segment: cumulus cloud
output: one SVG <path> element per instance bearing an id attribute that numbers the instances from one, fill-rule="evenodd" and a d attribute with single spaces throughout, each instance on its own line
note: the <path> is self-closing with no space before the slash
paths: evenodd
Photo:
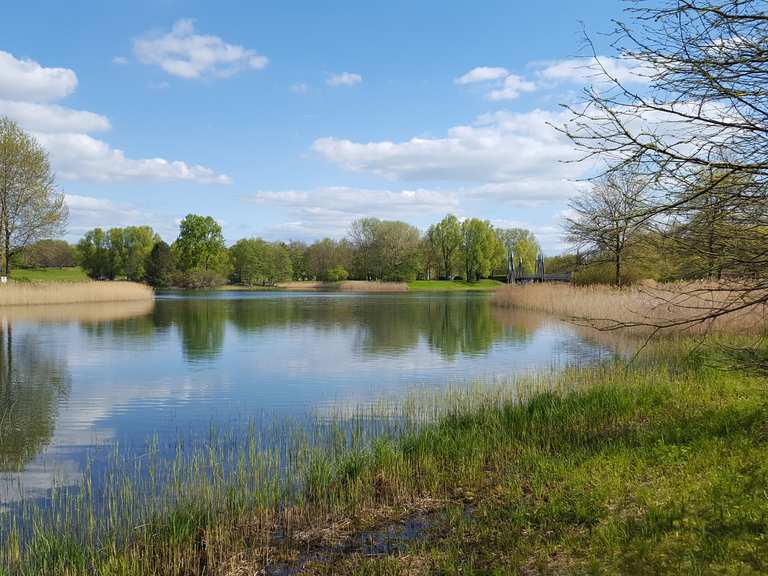
<path id="1" fill-rule="evenodd" d="M 47 102 L 66 97 L 78 85 L 74 71 L 58 68 L 46 68 L 31 60 L 20 60 L 5 52 L 0 52 L 0 116 L 7 116 L 32 133 L 47 150 L 59 178 L 72 180 L 111 181 L 121 180 L 188 181 L 211 184 L 228 184 L 230 177 L 216 173 L 208 167 L 160 158 L 129 158 L 123 151 L 113 148 L 107 143 L 90 135 L 95 132 L 106 132 L 112 128 L 108 117 L 90 111 L 76 110 Z"/>
<path id="2" fill-rule="evenodd" d="M 230 184 L 230 178 L 225 175 L 219 175 L 209 168 L 199 165 L 190 165 L 182 161 L 171 161 L 161 158 L 134 159 L 125 156 L 123 151 L 113 148 L 105 142 L 85 134 L 75 133 L 36 133 L 37 138 L 50 153 L 59 177 L 72 180 L 109 181 L 136 180 L 161 181 L 190 181 L 209 184 Z"/>
<path id="3" fill-rule="evenodd" d="M 520 76 L 509 72 L 506 68 L 500 67 L 476 67 L 454 81 L 458 85 L 478 84 L 489 85 L 493 87 L 485 94 L 490 101 L 509 100 L 519 97 L 522 93 L 535 91 L 538 87 L 536 83 Z"/>
<path id="4" fill-rule="evenodd" d="M 350 171 L 365 172 L 395 180 L 440 180 L 494 182 L 502 182 L 544 174 L 549 178 L 565 178 L 580 174 L 584 166 L 561 162 L 576 157 L 572 145 L 564 136 L 552 128 L 551 124 L 561 125 L 568 116 L 564 113 L 556 113 L 537 109 L 526 113 L 500 112 L 479 117 L 472 125 L 453 126 L 443 138 L 415 138 L 405 141 L 354 142 L 350 140 L 328 137 L 315 140 L 311 149 L 326 159 Z"/>
<path id="5" fill-rule="evenodd" d="M 340 73 L 334 73 L 329 75 L 326 81 L 327 84 L 334 87 L 339 86 L 352 86 L 361 83 L 363 79 L 360 74 L 347 72 Z"/>
<path id="6" fill-rule="evenodd" d="M 395 190 L 384 190 L 337 186 L 306 190 L 259 191 L 244 198 L 246 202 L 279 207 L 288 209 L 291 220 L 272 227 L 272 232 L 303 238 L 316 238 L 322 236 L 340 236 L 345 234 L 351 222 L 358 218 L 371 216 L 386 219 L 403 219 L 411 221 L 427 216 L 435 217 L 458 207 L 458 197 L 455 193 L 422 188 Z"/>
<path id="7" fill-rule="evenodd" d="M 135 40 L 133 46 L 134 52 L 140 61 L 146 64 L 158 66 L 171 75 L 189 79 L 193 79 L 207 76 L 228 77 L 245 70 L 259 70 L 267 66 L 268 58 L 242 46 L 229 44 L 217 36 L 196 34 L 193 21 L 189 19 L 182 19 L 177 21 L 169 32 L 153 32 Z"/>
<path id="8" fill-rule="evenodd" d="M 108 118 L 102 115 L 87 111 L 75 110 L 55 105 L 7 100 L 0 100 L 0 116 L 7 116 L 28 130 L 52 132 L 93 132 L 108 131 L 111 127 Z"/>
<path id="9" fill-rule="evenodd" d="M 499 88 L 490 91 L 487 95 L 488 99 L 494 101 L 515 99 L 522 93 L 535 91 L 537 86 L 534 82 L 526 80 L 518 75 L 512 74 L 508 74 L 504 80 L 503 85 Z"/>
<path id="10" fill-rule="evenodd" d="M 128 58 L 123 56 L 117 56 L 112 59 L 112 63 L 120 66 L 127 65 L 129 62 Z"/>
<path id="11" fill-rule="evenodd" d="M 512 181 L 488 183 L 473 188 L 461 189 L 467 197 L 479 198 L 503 203 L 510 206 L 526 208 L 534 208 L 565 201 L 591 186 L 588 182 L 563 178 L 555 179 L 540 175 Z"/>
<path id="12" fill-rule="evenodd" d="M 460 77 L 455 79 L 455 84 L 463 85 L 480 82 L 484 82 L 496 80 L 506 77 L 509 73 L 507 69 L 502 67 L 487 67 L 483 66 L 474 68 Z"/>
<path id="13" fill-rule="evenodd" d="M 18 59 L 8 52 L 0 51 L 0 97 L 15 100 L 38 102 L 44 102 L 58 100 L 67 96 L 75 90 L 78 82 L 76 74 L 70 69 L 44 67 L 32 60 L 26 59 Z"/>
<path id="14" fill-rule="evenodd" d="M 620 59 L 604 56 L 590 57 L 574 58 L 535 64 L 539 69 L 536 74 L 543 80 L 555 82 L 570 82 L 582 84 L 591 80 L 605 81 L 605 73 L 624 84 L 648 84 L 652 71 L 645 64 L 629 58 Z"/>
<path id="15" fill-rule="evenodd" d="M 72 194 L 66 194 L 65 199 L 69 212 L 68 232 L 75 238 L 96 227 L 106 228 L 136 225 L 150 225 L 158 232 L 166 238 L 171 238 L 177 233 L 177 224 L 173 216 L 154 214 L 141 209 L 129 203 L 118 203 L 106 198 Z"/>

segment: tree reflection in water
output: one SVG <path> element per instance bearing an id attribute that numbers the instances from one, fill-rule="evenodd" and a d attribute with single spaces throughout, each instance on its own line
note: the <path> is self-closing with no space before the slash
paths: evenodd
<path id="1" fill-rule="evenodd" d="M 20 469 L 51 441 L 55 427 L 55 422 L 59 404 L 67 396 L 70 386 L 70 379 L 63 362 L 56 358 L 49 356 L 34 335 L 26 333 L 14 336 L 13 322 L 2 320 L 0 327 L 0 471 L 11 471 Z"/>
<path id="2" fill-rule="evenodd" d="M 422 341 L 448 360 L 460 354 L 475 355 L 485 353 L 499 338 L 524 341 L 533 333 L 517 325 L 511 331 L 493 315 L 488 297 L 367 296 L 318 297 L 278 296 L 272 297 L 252 297 L 176 299 L 159 302 L 152 316 L 155 328 L 166 329 L 173 325 L 178 329 L 185 356 L 190 361 L 213 360 L 222 353 L 228 323 L 242 333 L 256 333 L 268 330 L 304 327 L 323 332 L 340 330 L 355 331 L 355 347 L 367 355 L 394 355 L 406 353 Z"/>

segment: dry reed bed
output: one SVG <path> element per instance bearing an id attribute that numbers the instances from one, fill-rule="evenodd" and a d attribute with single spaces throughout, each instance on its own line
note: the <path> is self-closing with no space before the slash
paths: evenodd
<path id="1" fill-rule="evenodd" d="M 768 326 L 768 306 L 756 305 L 740 309 L 740 299 L 743 295 L 738 286 L 712 283 L 690 282 L 665 284 L 647 283 L 633 287 L 617 288 L 603 285 L 585 286 L 538 284 L 505 287 L 494 294 L 493 303 L 496 307 L 534 310 L 603 329 L 629 328 L 638 331 L 647 331 L 662 325 L 670 330 L 703 333 L 711 331 L 730 333 L 762 333 Z M 711 320 L 700 321 L 705 315 L 733 309 L 733 311 Z"/>
<path id="2" fill-rule="evenodd" d="M 397 282 L 355 281 L 331 282 L 300 281 L 294 282 L 280 283 L 279 287 L 286 290 L 297 291 L 307 290 L 318 291 L 364 292 L 407 292 L 409 289 L 407 283 Z"/>
<path id="3" fill-rule="evenodd" d="M 149 286 L 130 282 L 67 282 L 51 283 L 11 283 L 0 286 L 0 306 L 13 306 L 67 304 L 79 304 L 149 300 L 154 299 L 154 292 Z"/>

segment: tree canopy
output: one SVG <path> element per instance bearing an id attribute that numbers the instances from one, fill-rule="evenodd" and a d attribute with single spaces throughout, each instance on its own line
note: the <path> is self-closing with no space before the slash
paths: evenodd
<path id="1" fill-rule="evenodd" d="M 12 256 L 38 240 L 54 236 L 62 231 L 67 219 L 68 213 L 63 194 L 57 191 L 47 154 L 35 139 L 6 117 L 0 117 L 0 240 L 2 247 L 5 274 L 10 275 Z"/>

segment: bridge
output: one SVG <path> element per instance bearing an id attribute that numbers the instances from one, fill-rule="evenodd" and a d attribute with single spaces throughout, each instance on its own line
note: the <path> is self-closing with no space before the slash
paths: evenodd
<path id="1" fill-rule="evenodd" d="M 553 282 L 562 282 L 569 283 L 572 279 L 572 273 L 547 274 L 544 270 L 544 258 L 542 254 L 539 254 L 536 259 L 536 270 L 534 275 L 525 274 L 522 258 L 518 258 L 517 266 L 515 265 L 514 256 L 510 254 L 508 258 L 508 264 L 507 283 L 517 283 L 521 284 L 528 283 Z"/>

